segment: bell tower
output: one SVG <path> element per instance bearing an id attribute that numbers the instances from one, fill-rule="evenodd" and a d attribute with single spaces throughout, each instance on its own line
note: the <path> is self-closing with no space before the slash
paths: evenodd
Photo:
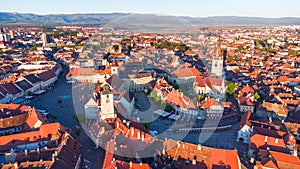
<path id="1" fill-rule="evenodd" d="M 223 74 L 223 55 L 221 49 L 221 42 L 220 37 L 217 42 L 216 49 L 216 56 L 213 58 L 212 63 L 211 69 L 211 73 L 216 75 L 217 77 L 221 77 Z"/>
<path id="2" fill-rule="evenodd" d="M 113 99 L 113 95 L 111 91 L 111 86 L 110 88 L 109 84 L 104 84 L 102 88 L 102 91 L 100 91 L 100 113 L 101 119 L 115 118 L 114 107 Z"/>

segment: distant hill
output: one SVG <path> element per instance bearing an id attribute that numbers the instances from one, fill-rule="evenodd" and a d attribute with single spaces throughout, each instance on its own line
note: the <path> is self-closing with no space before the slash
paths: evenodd
<path id="1" fill-rule="evenodd" d="M 200 26 L 238 26 L 273 25 L 296 25 L 300 24 L 300 18 L 293 17 L 275 18 L 248 17 L 228 16 L 202 17 L 194 17 L 172 16 L 149 14 L 138 14 L 118 13 L 100 14 L 102 13 L 90 14 L 59 14 L 41 15 L 22 13 L 14 13 L 0 12 L 0 24 L 7 24 L 12 25 L 16 24 L 35 25 L 65 25 L 88 24 L 106 24 L 108 23 L 112 25 L 132 25 L 139 26 L 137 25 L 168 26 L 189 26 L 193 25 Z"/>

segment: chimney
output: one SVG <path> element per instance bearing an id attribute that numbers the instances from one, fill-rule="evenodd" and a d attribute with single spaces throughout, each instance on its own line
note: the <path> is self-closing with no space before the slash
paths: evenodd
<path id="1" fill-rule="evenodd" d="M 200 152 L 202 148 L 201 145 L 201 144 L 198 144 L 197 148 Z"/>
<path id="2" fill-rule="evenodd" d="M 26 148 L 24 151 L 25 155 L 28 155 L 28 150 Z"/>
<path id="3" fill-rule="evenodd" d="M 276 144 L 278 144 L 278 138 L 276 138 L 275 141 Z"/>
<path id="4" fill-rule="evenodd" d="M 18 163 L 16 162 L 12 165 L 14 165 L 14 169 L 18 169 Z"/>
<path id="5" fill-rule="evenodd" d="M 183 150 L 185 148 L 185 144 L 183 142 L 182 146 Z"/>
<path id="6" fill-rule="evenodd" d="M 139 130 L 137 134 L 137 139 L 140 139 L 140 136 L 141 134 Z"/>
<path id="7" fill-rule="evenodd" d="M 37 148 L 37 153 L 40 154 L 40 150 L 41 149 Z"/>
<path id="8" fill-rule="evenodd" d="M 265 142 L 266 144 L 268 140 L 268 136 L 265 136 Z"/>
<path id="9" fill-rule="evenodd" d="M 130 168 L 132 167 L 132 162 L 131 160 L 129 164 Z"/>
<path id="10" fill-rule="evenodd" d="M 196 165 L 196 160 L 194 158 L 192 161 L 193 166 L 194 165 Z"/>
<path id="11" fill-rule="evenodd" d="M 130 128 L 130 121 L 127 121 L 126 124 L 127 128 Z"/>
<path id="12" fill-rule="evenodd" d="M 177 141 L 178 149 L 180 146 L 180 145 L 179 141 Z"/>
<path id="13" fill-rule="evenodd" d="M 52 154 L 52 162 L 55 162 L 55 154 Z"/>
<path id="14" fill-rule="evenodd" d="M 142 137 L 142 141 L 144 141 L 145 135 L 143 132 Z"/>
<path id="15" fill-rule="evenodd" d="M 253 156 L 250 160 L 250 164 L 251 162 L 253 165 L 254 161 L 254 159 Z"/>
<path id="16" fill-rule="evenodd" d="M 140 166 L 142 166 L 142 162 L 140 162 Z"/>
<path id="17" fill-rule="evenodd" d="M 112 161 L 113 163 L 115 160 L 115 158 L 113 158 Z"/>
<path id="18" fill-rule="evenodd" d="M 117 120 L 116 124 L 116 128 L 119 128 L 119 122 Z"/>
<path id="19" fill-rule="evenodd" d="M 131 134 L 132 137 L 134 134 L 134 127 L 132 127 L 130 128 Z"/>
<path id="20" fill-rule="evenodd" d="M 55 154 L 56 157 L 58 154 L 58 152 L 56 150 L 54 154 Z"/>
<path id="21" fill-rule="evenodd" d="M 162 154 L 165 155 L 165 149 L 163 147 Z"/>

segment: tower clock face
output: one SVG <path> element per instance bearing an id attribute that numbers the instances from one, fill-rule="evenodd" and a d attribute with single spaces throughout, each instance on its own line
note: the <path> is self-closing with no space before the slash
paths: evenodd
<path id="1" fill-rule="evenodd" d="M 108 85 L 104 85 L 103 87 L 104 91 L 109 91 L 109 86 Z"/>
<path id="2" fill-rule="evenodd" d="M 110 101 L 110 99 L 106 99 L 106 103 L 109 103 Z"/>

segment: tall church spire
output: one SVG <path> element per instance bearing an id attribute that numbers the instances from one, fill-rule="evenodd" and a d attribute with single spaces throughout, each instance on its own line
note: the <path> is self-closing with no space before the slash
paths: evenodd
<path id="1" fill-rule="evenodd" d="M 216 48 L 216 55 L 213 57 L 211 69 L 211 73 L 217 75 L 215 76 L 219 77 L 223 75 L 223 55 L 221 49 L 221 42 L 220 37 L 217 41 Z"/>
<path id="2" fill-rule="evenodd" d="M 221 40 L 219 36 L 217 43 L 217 47 L 216 48 L 217 50 L 216 55 L 216 59 L 222 59 L 223 54 L 222 56 L 221 44 Z"/>

